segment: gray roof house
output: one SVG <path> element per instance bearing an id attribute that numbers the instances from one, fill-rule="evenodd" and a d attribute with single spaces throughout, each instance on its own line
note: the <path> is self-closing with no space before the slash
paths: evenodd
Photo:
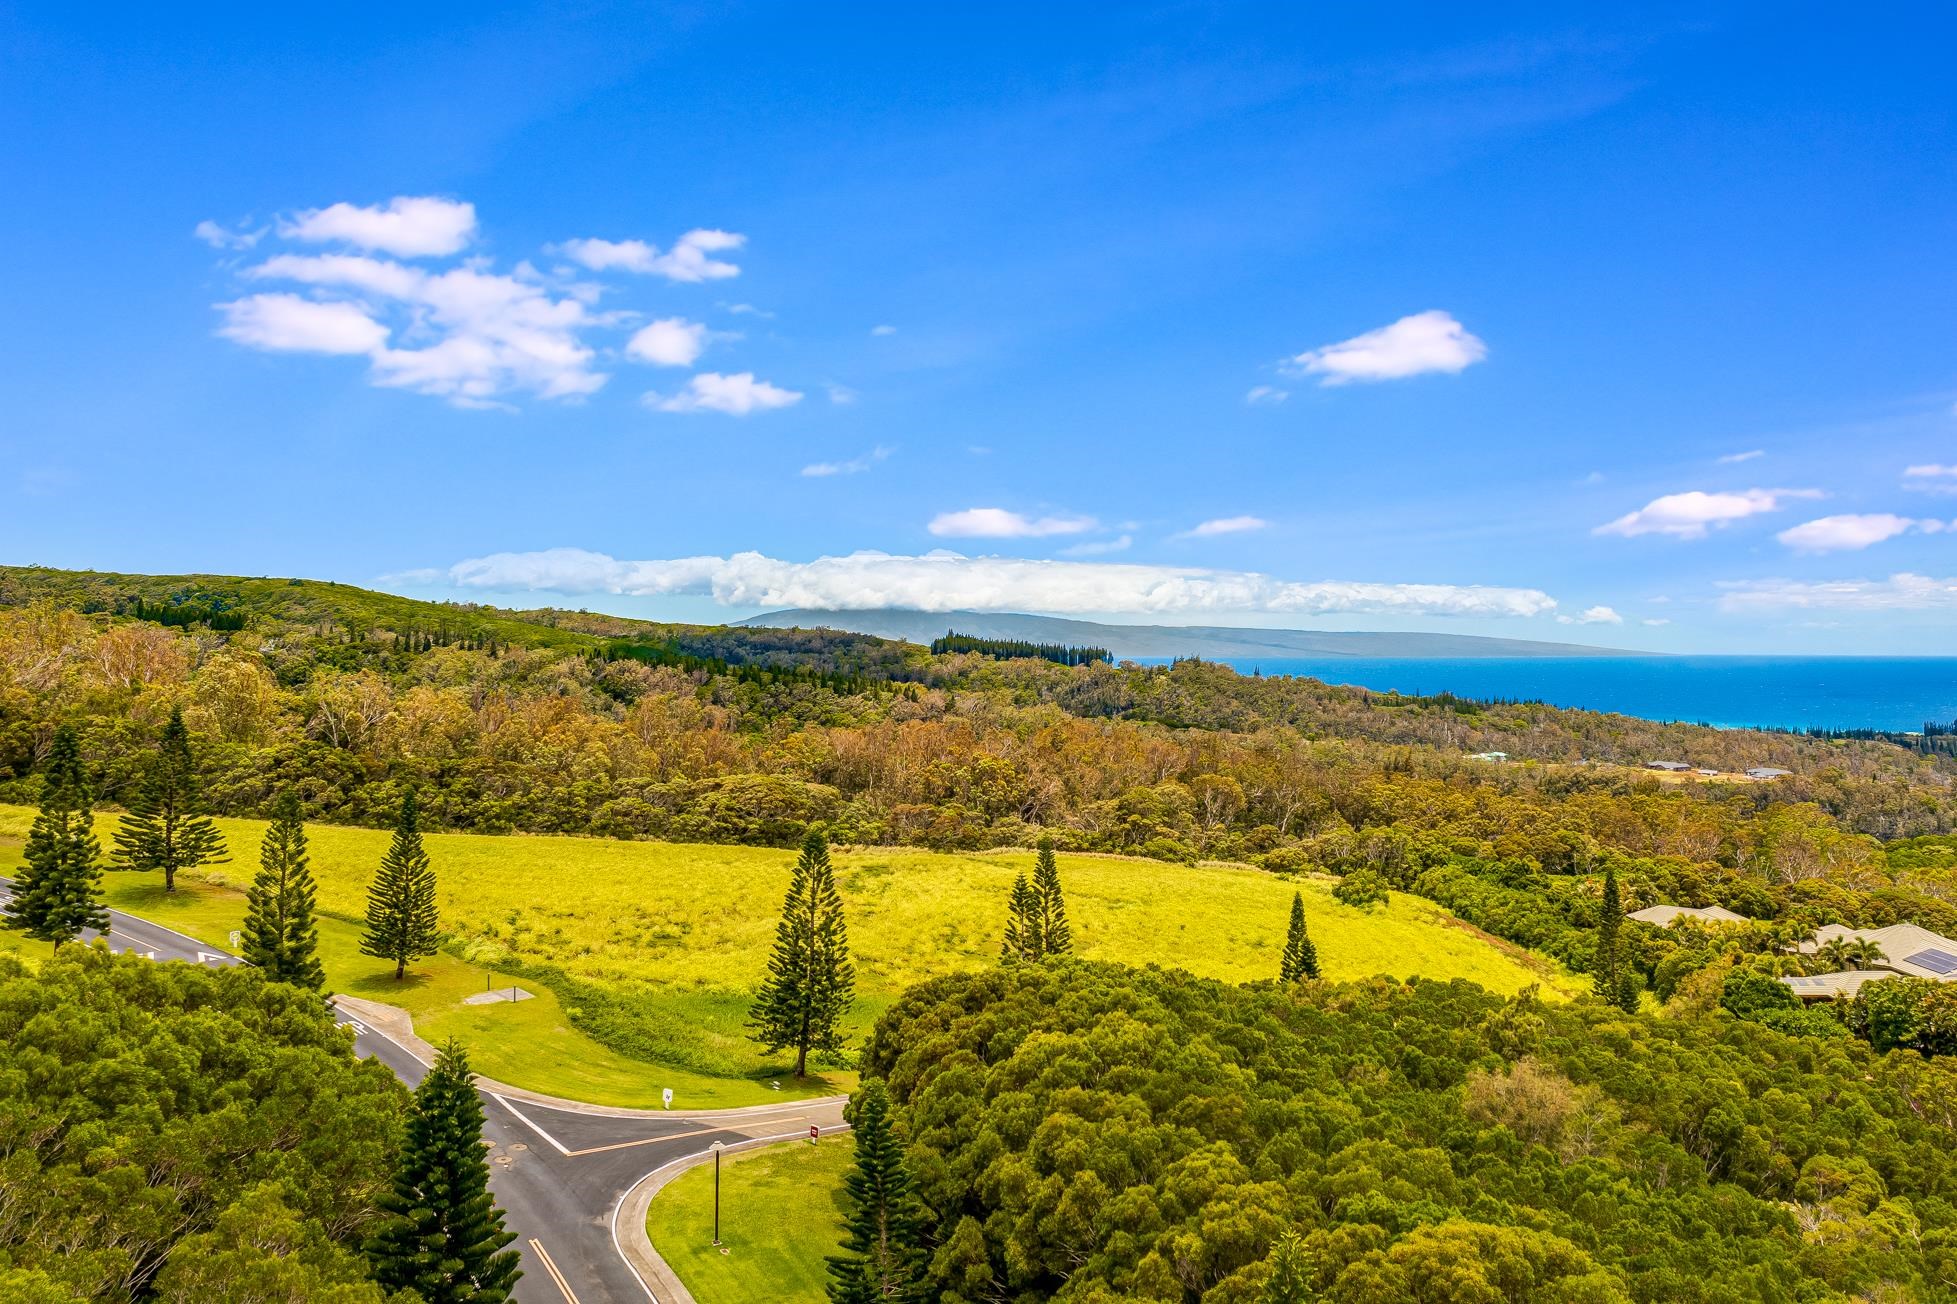
<path id="1" fill-rule="evenodd" d="M 1645 768 L 1669 772 L 1685 772 L 1691 770 L 1692 766 L 1684 762 L 1665 760 L 1654 760 L 1645 762 Z"/>
<path id="2" fill-rule="evenodd" d="M 1625 914 L 1628 919 L 1668 928 L 1681 918 L 1687 918 L 1709 923 L 1744 923 L 1751 922 L 1747 917 L 1719 906 L 1702 908 L 1663 904 L 1659 904 Z"/>
<path id="3" fill-rule="evenodd" d="M 1774 779 L 1791 775 L 1791 771 L 1779 768 L 1762 766 L 1748 768 L 1745 772 L 1747 777 L 1759 780 Z"/>
<path id="4" fill-rule="evenodd" d="M 1804 1001 L 1853 995 L 1868 981 L 1900 975 L 1945 982 L 1957 981 L 1957 942 L 1914 924 L 1900 924 L 1876 929 L 1856 929 L 1841 925 L 1826 925 L 1818 929 L 1813 939 L 1798 946 L 1801 953 L 1814 954 L 1833 939 L 1872 942 L 1882 950 L 1881 967 L 1802 977 L 1782 978 Z"/>

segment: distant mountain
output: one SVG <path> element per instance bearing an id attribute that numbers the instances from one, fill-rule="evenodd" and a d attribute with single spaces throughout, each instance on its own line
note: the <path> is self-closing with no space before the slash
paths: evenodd
<path id="1" fill-rule="evenodd" d="M 794 609 L 762 614 L 736 623 L 740 626 L 774 628 L 825 628 L 926 644 L 950 630 L 978 637 L 1108 648 L 1117 659 L 1190 657 L 1232 661 L 1257 658 L 1353 657 L 1358 658 L 1577 657 L 1642 655 L 1621 650 L 1573 644 L 1467 635 L 1400 632 L 1341 632 L 1194 626 L 1118 625 L 1034 615 L 968 612 L 931 613 L 905 610 L 824 610 Z"/>

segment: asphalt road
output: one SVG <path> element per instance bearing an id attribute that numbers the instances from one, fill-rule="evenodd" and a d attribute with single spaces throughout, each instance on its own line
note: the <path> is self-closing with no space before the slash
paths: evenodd
<path id="1" fill-rule="evenodd" d="M 707 1122 L 652 1117 L 618 1117 L 574 1112 L 482 1092 L 493 1191 L 506 1216 L 505 1227 L 517 1233 L 524 1273 L 514 1295 L 523 1304 L 635 1304 L 655 1298 L 623 1256 L 613 1237 L 611 1215 L 623 1194 L 656 1168 L 707 1149 L 724 1133 Z M 109 949 L 159 961 L 180 961 L 218 966 L 242 963 L 236 957 L 139 918 L 110 911 Z M 337 1021 L 354 1028 L 356 1054 L 380 1060 L 411 1086 L 426 1072 L 420 1061 L 388 1037 L 341 1012 Z M 11 893 L 0 879 L 0 903 Z"/>

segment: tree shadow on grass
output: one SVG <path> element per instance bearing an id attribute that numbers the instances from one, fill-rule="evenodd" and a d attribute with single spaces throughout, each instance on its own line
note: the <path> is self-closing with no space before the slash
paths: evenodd
<path id="1" fill-rule="evenodd" d="M 400 997 L 418 992 L 428 986 L 432 980 L 427 974 L 418 972 L 411 967 L 404 977 L 397 980 L 391 970 L 384 969 L 358 977 L 345 984 L 343 991 L 347 994 L 388 1004 L 398 1004 Z"/>

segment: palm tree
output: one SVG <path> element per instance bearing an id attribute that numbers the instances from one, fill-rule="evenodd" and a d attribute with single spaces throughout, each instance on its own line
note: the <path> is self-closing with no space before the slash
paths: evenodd
<path id="1" fill-rule="evenodd" d="M 1887 964 L 1887 957 L 1881 945 L 1869 939 L 1859 939 L 1849 944 L 1848 951 L 1849 958 L 1854 967 L 1865 969 Z"/>
<path id="2" fill-rule="evenodd" d="M 1842 937 L 1834 937 L 1817 949 L 1816 955 L 1835 971 L 1847 970 L 1854 967 L 1854 944 Z"/>

